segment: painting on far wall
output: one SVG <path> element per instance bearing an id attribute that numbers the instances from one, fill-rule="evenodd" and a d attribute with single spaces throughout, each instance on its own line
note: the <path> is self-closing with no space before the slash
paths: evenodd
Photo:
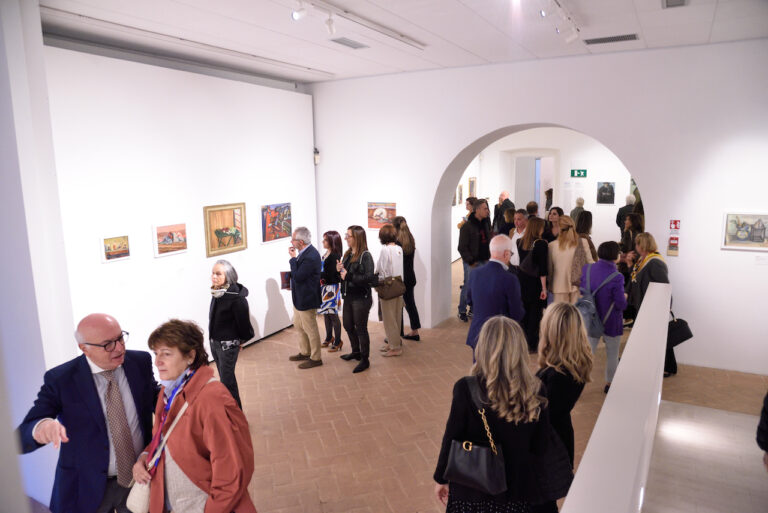
<path id="1" fill-rule="evenodd" d="M 597 182 L 597 204 L 608 204 L 612 205 L 615 204 L 615 182 Z"/>
<path id="2" fill-rule="evenodd" d="M 153 226 L 153 244 L 155 257 L 161 257 L 185 252 L 187 249 L 187 244 L 186 223 L 157 226 Z"/>
<path id="3" fill-rule="evenodd" d="M 452 201 L 452 206 L 456 206 L 457 204 L 457 194 L 455 189 Z"/>
<path id="4" fill-rule="evenodd" d="M 261 206 L 262 228 L 262 242 L 268 242 L 291 237 L 292 235 L 292 212 L 290 203 L 281 203 L 277 204 L 272 204 Z"/>
<path id="5" fill-rule="evenodd" d="M 470 177 L 469 180 L 468 193 L 468 197 L 477 197 L 477 188 L 476 186 L 477 182 L 477 178 L 475 177 Z"/>
<path id="6" fill-rule="evenodd" d="M 367 212 L 368 218 L 368 229 L 378 229 L 386 224 L 391 223 L 396 215 L 396 203 L 378 202 L 368 202 Z"/>
<path id="7" fill-rule="evenodd" d="M 463 193 L 463 187 L 460 183 L 457 188 L 458 200 L 458 204 L 462 204 L 464 202 Z"/>
<path id="8" fill-rule="evenodd" d="M 768 214 L 734 213 L 728 213 L 724 214 L 724 224 L 721 245 L 721 249 L 737 250 L 768 251 L 768 237 L 766 233 L 766 224 L 768 224 Z"/>
<path id="9" fill-rule="evenodd" d="M 127 260 L 130 256 L 129 236 L 125 235 L 123 236 L 110 237 L 102 238 L 102 262 L 111 262 L 119 260 Z"/>
<path id="10" fill-rule="evenodd" d="M 246 215 L 244 202 L 204 207 L 204 216 L 206 243 L 206 256 L 210 257 L 243 250 L 247 248 Z"/>

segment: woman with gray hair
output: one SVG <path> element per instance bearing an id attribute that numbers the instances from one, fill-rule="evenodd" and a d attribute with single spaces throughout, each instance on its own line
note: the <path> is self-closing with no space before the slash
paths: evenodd
<path id="1" fill-rule="evenodd" d="M 231 263 L 226 260 L 218 260 L 213 267 L 211 277 L 212 283 L 211 292 L 212 296 L 209 312 L 209 333 L 211 353 L 217 366 L 221 382 L 226 386 L 242 411 L 242 406 L 235 374 L 235 367 L 241 348 L 241 344 L 253 338 L 254 332 L 250 320 L 247 298 L 249 289 L 238 283 L 238 275 Z"/>

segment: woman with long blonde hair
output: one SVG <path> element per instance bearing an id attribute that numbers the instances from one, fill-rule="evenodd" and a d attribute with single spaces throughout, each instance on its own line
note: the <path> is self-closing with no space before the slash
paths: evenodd
<path id="1" fill-rule="evenodd" d="M 569 216 L 560 216 L 559 221 L 559 234 L 556 240 L 550 244 L 548 256 L 549 282 L 549 287 L 554 297 L 554 302 L 563 302 L 574 303 L 579 296 L 578 287 L 580 280 L 582 266 L 588 263 L 594 263 L 586 239 L 580 239 L 575 229 L 574 221 Z M 574 270 L 574 262 L 576 262 L 576 270 Z"/>
<path id="2" fill-rule="evenodd" d="M 471 512 L 529 512 L 531 499 L 539 488 L 537 464 L 548 444 L 547 436 L 550 431 L 548 407 L 541 381 L 532 374 L 528 367 L 528 352 L 524 333 L 518 323 L 504 316 L 496 316 L 488 319 L 481 329 L 475 351 L 476 361 L 470 376 L 462 378 L 454 385 L 453 400 L 434 477 L 436 482 L 435 493 L 438 500 L 447 506 L 446 513 Z M 453 439 L 487 446 L 490 442 L 481 415 L 484 415 L 494 442 L 504 456 L 507 490 L 503 496 L 490 496 L 457 482 L 449 482 L 444 478 Z M 481 411 L 472 403 L 471 388 L 476 380 L 485 407 Z"/>
<path id="3" fill-rule="evenodd" d="M 545 384 L 550 407 L 552 426 L 561 438 L 567 449 L 572 466 L 574 459 L 574 432 L 570 414 L 590 377 L 593 364 L 592 354 L 582 316 L 576 307 L 568 303 L 552 303 L 545 311 L 541 324 L 539 345 L 538 362 L 540 368 L 536 375 Z"/>

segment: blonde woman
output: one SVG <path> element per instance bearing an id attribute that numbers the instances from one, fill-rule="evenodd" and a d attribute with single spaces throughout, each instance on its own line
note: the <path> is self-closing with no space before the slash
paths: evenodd
<path id="1" fill-rule="evenodd" d="M 566 446 L 572 467 L 574 460 L 574 433 L 570 413 L 581 394 L 586 383 L 591 381 L 590 375 L 593 364 L 592 354 L 582 317 L 576 307 L 568 303 L 552 303 L 545 311 L 541 324 L 539 346 L 538 362 L 540 368 L 536 375 L 540 378 L 546 387 L 550 410 L 551 424 Z"/>
<path id="2" fill-rule="evenodd" d="M 556 240 L 549 245 L 548 261 L 549 281 L 549 289 L 553 294 L 555 302 L 561 302 L 574 303 L 579 296 L 578 287 L 580 276 L 574 276 L 572 270 L 574 263 L 574 258 L 582 259 L 581 265 L 578 266 L 579 271 L 585 263 L 594 263 L 587 241 L 580 238 L 575 229 L 574 221 L 569 216 L 562 216 L 558 218 L 559 234 Z"/>
<path id="3" fill-rule="evenodd" d="M 548 408 L 541 382 L 528 369 L 528 352 L 524 334 L 518 323 L 504 316 L 495 316 L 486 321 L 480 333 L 475 351 L 476 361 L 469 376 L 461 379 L 454 384 L 452 404 L 434 477 L 436 498 L 446 507 L 446 513 L 471 512 L 529 512 L 531 507 L 527 501 L 538 487 L 536 465 L 548 444 L 547 435 L 550 430 Z M 472 400 L 469 381 L 476 379 L 486 404 L 485 415 L 496 446 L 501 448 L 505 463 L 507 490 L 503 496 L 490 496 L 458 483 L 449 483 L 444 478 L 452 440 L 467 441 L 487 446 L 488 440 L 482 419 Z"/>

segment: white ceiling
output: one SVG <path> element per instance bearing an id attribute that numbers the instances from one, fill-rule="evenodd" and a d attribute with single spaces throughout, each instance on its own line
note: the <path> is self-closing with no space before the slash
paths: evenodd
<path id="1" fill-rule="evenodd" d="M 335 15 L 336 32 L 332 37 L 326 29 L 327 12 L 309 5 L 314 0 L 304 0 L 308 15 L 296 22 L 289 15 L 299 0 L 40 0 L 45 33 L 233 68 L 237 70 L 300 82 L 313 82 L 412 71 L 684 45 L 694 45 L 768 37 L 768 0 L 687 0 L 684 7 L 662 9 L 662 0 L 556 0 L 572 15 L 581 37 L 569 44 L 555 32 L 554 15 L 542 18 L 538 11 L 551 8 L 553 0 L 329 0 L 332 5 L 424 44 L 423 50 Z M 639 40 L 587 46 L 585 39 L 636 33 Z M 342 36 L 369 46 L 356 51 L 330 41 Z"/>

